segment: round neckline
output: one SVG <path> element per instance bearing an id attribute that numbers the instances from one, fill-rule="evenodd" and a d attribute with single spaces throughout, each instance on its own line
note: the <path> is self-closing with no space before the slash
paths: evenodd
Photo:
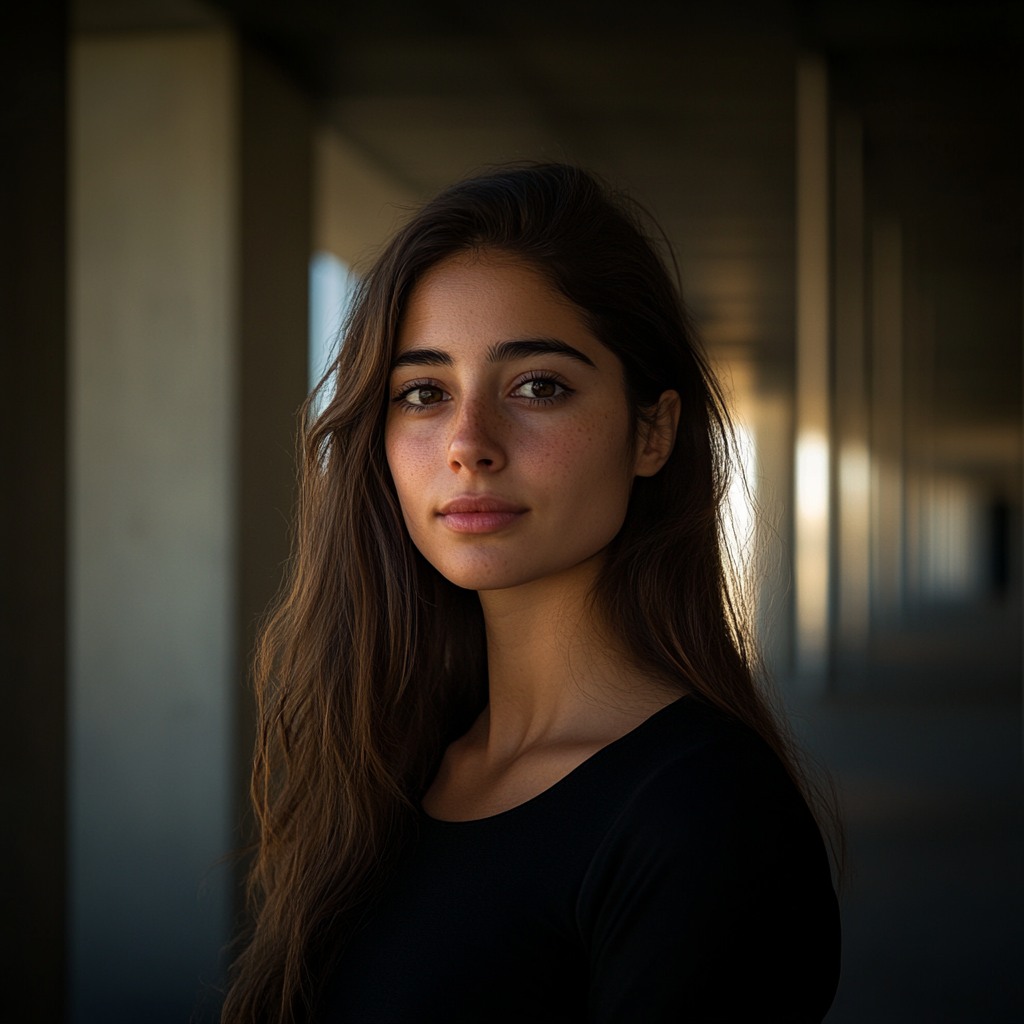
<path id="1" fill-rule="evenodd" d="M 498 821 L 529 807 L 533 807 L 580 774 L 605 754 L 632 738 L 672 708 L 678 707 L 690 694 L 683 694 L 655 712 L 632 729 L 598 749 L 565 775 L 540 792 L 519 804 L 494 814 L 472 819 L 454 820 L 436 818 L 428 814 L 420 802 L 418 806 L 420 817 L 432 826 L 451 827 L 478 826 L 485 823 Z"/>

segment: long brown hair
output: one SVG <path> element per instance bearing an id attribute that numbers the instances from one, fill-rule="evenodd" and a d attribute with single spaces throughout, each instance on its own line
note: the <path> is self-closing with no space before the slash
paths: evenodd
<path id="1" fill-rule="evenodd" d="M 478 597 L 446 581 L 414 548 L 405 529 L 385 455 L 383 436 L 390 370 L 401 316 L 411 291 L 428 268 L 459 252 L 488 249 L 526 261 L 581 310 L 595 336 L 623 362 L 630 408 L 638 422 L 668 388 L 681 394 L 682 414 L 675 449 L 658 475 L 636 479 L 624 525 L 611 545 L 593 600 L 608 629 L 640 667 L 749 725 L 770 744 L 801 786 L 806 784 L 788 735 L 758 682 L 754 653 L 722 556 L 722 507 L 729 474 L 731 433 L 724 402 L 642 209 L 578 168 L 558 164 L 503 168 L 450 187 L 415 213 L 380 255 L 361 284 L 338 357 L 320 388 L 332 396 L 321 415 L 301 429 L 300 496 L 290 577 L 258 643 L 254 672 L 260 722 L 251 789 L 260 835 L 248 884 L 255 922 L 236 967 L 223 1012 L 224 1023 L 289 1022 L 307 1015 L 329 964 L 369 907 L 415 829 L 416 805 L 433 778 L 446 746 L 468 728 L 488 700 L 484 625 Z"/>

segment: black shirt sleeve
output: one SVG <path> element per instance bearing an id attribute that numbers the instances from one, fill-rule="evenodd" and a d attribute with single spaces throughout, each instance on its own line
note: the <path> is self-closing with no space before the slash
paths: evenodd
<path id="1" fill-rule="evenodd" d="M 727 732 L 701 750 L 658 769 L 638 790 L 600 845 L 586 875 L 577 906 L 577 922 L 590 959 L 589 1019 L 598 1024 L 684 1022 L 821 1022 L 833 998 L 839 971 L 839 918 L 828 862 L 820 833 L 803 799 L 774 754 L 756 736 Z"/>

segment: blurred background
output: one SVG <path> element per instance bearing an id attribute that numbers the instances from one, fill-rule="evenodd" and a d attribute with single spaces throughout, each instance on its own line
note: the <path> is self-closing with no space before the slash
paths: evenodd
<path id="1" fill-rule="evenodd" d="M 1024 912 L 1021 731 L 1022 517 L 1022 6 L 1021 2 L 554 0 L 287 0 L 10 1 L 0 19 L 0 288 L 2 457 L 3 853 L 4 1018 L 13 1021 L 142 1024 L 214 1019 L 225 952 L 239 908 L 236 878 L 220 858 L 245 839 L 244 797 L 253 718 L 244 669 L 256 619 L 274 592 L 288 548 L 296 411 L 328 358 L 353 283 L 410 204 L 487 163 L 525 158 L 578 161 L 639 198 L 661 221 L 679 257 L 686 296 L 732 399 L 749 488 L 730 495 L 737 545 L 760 550 L 751 594 L 766 655 L 806 744 L 836 774 L 850 831 L 844 971 L 830 1023 L 1019 1022 L 1024 1011 Z"/>

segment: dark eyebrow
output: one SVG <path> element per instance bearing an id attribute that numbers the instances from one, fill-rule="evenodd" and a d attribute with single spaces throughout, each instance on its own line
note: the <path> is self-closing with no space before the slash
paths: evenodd
<path id="1" fill-rule="evenodd" d="M 553 339 L 536 338 L 509 341 L 494 345 L 488 349 L 487 356 L 489 362 L 504 362 L 536 355 L 551 354 L 561 354 L 580 361 L 590 366 L 595 366 L 591 359 L 583 353 L 563 342 Z M 454 362 L 450 354 L 438 349 L 412 349 L 397 357 L 393 365 L 393 370 L 403 366 L 428 365 L 453 366 Z"/>
<path id="2" fill-rule="evenodd" d="M 488 361 L 499 362 L 523 358 L 534 355 L 553 354 L 562 354 L 596 368 L 592 360 L 583 353 L 563 342 L 553 339 L 536 338 L 510 341 L 491 346 L 488 351 Z"/>
<path id="3" fill-rule="evenodd" d="M 453 360 L 449 354 L 440 350 L 432 349 L 412 349 L 398 356 L 394 362 L 393 369 L 403 366 L 424 365 L 438 365 L 453 366 Z"/>

